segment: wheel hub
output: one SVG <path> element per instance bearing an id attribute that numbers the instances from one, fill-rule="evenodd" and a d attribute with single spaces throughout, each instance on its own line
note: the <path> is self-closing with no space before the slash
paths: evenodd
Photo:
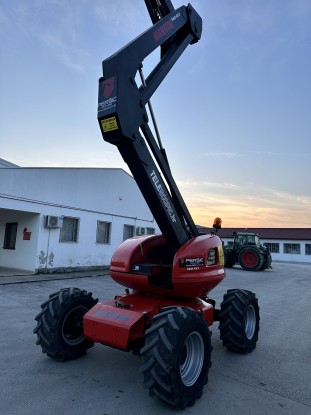
<path id="1" fill-rule="evenodd" d="M 192 332 L 187 338 L 184 344 L 182 353 L 181 358 L 180 371 L 181 379 L 184 385 L 188 387 L 193 385 L 197 380 L 200 375 L 202 368 L 204 360 L 204 343 L 201 335 L 197 332 Z"/>
<path id="2" fill-rule="evenodd" d="M 83 306 L 79 306 L 70 310 L 64 319 L 62 329 L 63 340 L 69 345 L 76 345 L 82 342 L 84 338 L 83 329 L 83 315 L 89 310 Z"/>
<path id="3" fill-rule="evenodd" d="M 255 309 L 253 305 L 249 305 L 247 308 L 246 317 L 245 328 L 245 332 L 246 336 L 250 341 L 253 337 L 255 332 L 256 324 L 256 314 Z"/>
<path id="4" fill-rule="evenodd" d="M 243 262 L 244 262 L 246 266 L 255 266 L 258 260 L 256 255 L 255 254 L 251 252 L 248 252 L 243 255 Z"/>

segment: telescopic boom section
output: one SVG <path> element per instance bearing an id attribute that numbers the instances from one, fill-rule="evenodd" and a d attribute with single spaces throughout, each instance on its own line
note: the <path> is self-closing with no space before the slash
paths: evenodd
<path id="1" fill-rule="evenodd" d="M 153 24 L 157 23 L 158 21 L 167 15 L 172 12 L 174 12 L 174 8 L 170 0 L 145 0 L 145 3 L 147 7 L 150 16 Z"/>
<path id="2" fill-rule="evenodd" d="M 110 57 L 103 61 L 103 76 L 99 81 L 98 120 L 104 140 L 117 146 L 119 151 L 134 177 L 164 237 L 173 250 L 179 249 L 186 241 L 199 234 L 195 225 L 172 176 L 165 154 L 164 149 L 160 149 L 148 124 L 148 118 L 146 107 L 151 97 L 188 45 L 195 43 L 200 39 L 202 28 L 202 21 L 200 17 L 190 4 L 179 8 L 175 10 L 170 1 L 156 0 L 145 0 L 151 18 L 153 22 L 153 26 Z M 158 63 L 145 80 L 144 84 L 138 86 L 135 79 L 137 72 L 141 69 L 143 60 L 158 47 L 161 47 L 161 56 Z"/>

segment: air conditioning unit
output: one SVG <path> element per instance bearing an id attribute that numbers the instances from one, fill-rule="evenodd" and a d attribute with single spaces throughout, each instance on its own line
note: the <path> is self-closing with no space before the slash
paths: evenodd
<path id="1" fill-rule="evenodd" d="M 45 218 L 45 227 L 48 228 L 61 228 L 63 223 L 63 218 L 61 217 L 47 215 Z"/>
<path id="2" fill-rule="evenodd" d="M 136 236 L 138 236 L 145 235 L 146 233 L 146 228 L 144 227 L 136 227 Z"/>

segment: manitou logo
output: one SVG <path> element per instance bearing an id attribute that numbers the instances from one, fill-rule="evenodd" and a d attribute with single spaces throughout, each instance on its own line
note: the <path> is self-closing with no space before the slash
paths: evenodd
<path id="1" fill-rule="evenodd" d="M 159 39 L 160 39 L 173 29 L 173 22 L 170 20 L 166 22 L 156 30 L 153 32 L 153 36 L 155 41 L 159 41 Z"/>
<path id="2" fill-rule="evenodd" d="M 115 82 L 114 81 L 114 77 L 112 77 L 107 79 L 102 82 L 102 88 L 103 96 L 107 99 L 110 97 L 114 89 Z"/>

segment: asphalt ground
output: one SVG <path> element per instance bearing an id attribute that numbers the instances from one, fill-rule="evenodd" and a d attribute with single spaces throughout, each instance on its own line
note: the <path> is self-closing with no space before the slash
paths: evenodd
<path id="1" fill-rule="evenodd" d="M 260 303 L 261 324 L 257 348 L 248 355 L 235 354 L 223 348 L 219 338 L 218 323 L 212 325 L 212 367 L 209 373 L 209 381 L 204 390 L 203 396 L 193 406 L 181 411 L 167 406 L 155 398 L 151 398 L 144 387 L 139 369 L 142 359 L 137 356 L 97 344 L 83 357 L 77 360 L 63 363 L 54 361 L 41 353 L 41 348 L 35 345 L 36 337 L 33 333 L 35 325 L 34 317 L 40 310 L 40 305 L 53 292 L 65 287 L 79 287 L 92 292 L 101 302 L 124 292 L 124 288 L 113 282 L 108 275 L 71 274 L 43 276 L 13 277 L 8 282 L 0 284 L 0 343 L 1 347 L 0 370 L 0 415 L 40 415 L 44 414 L 81 415 L 181 414 L 280 415 L 287 414 L 304 415 L 311 414 L 311 264 L 273 263 L 273 269 L 255 273 L 243 271 L 238 267 L 228 270 L 226 279 L 212 291 L 211 296 L 219 303 L 228 288 L 244 288 L 255 292 Z"/>

